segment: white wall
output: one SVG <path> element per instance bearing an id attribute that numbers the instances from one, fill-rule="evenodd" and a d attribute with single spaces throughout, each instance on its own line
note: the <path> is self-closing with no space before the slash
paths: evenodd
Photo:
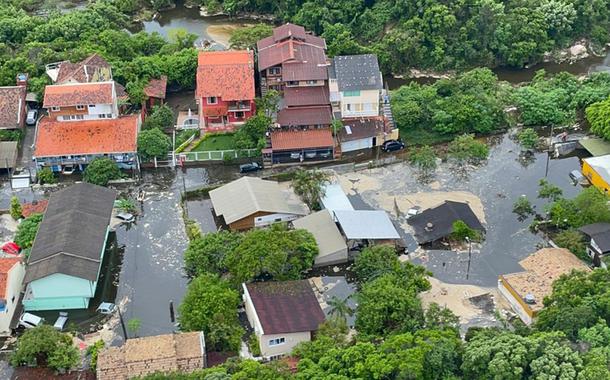
<path id="1" fill-rule="evenodd" d="M 286 355 L 290 354 L 296 345 L 302 342 L 306 342 L 311 340 L 311 332 L 297 332 L 295 333 L 273 334 L 266 334 L 258 337 L 262 356 L 266 358 L 277 355 Z M 285 343 L 278 345 L 270 346 L 268 341 L 277 338 L 285 338 Z"/>
<path id="2" fill-rule="evenodd" d="M 7 302 L 5 311 L 0 313 L 0 335 L 10 333 L 10 322 L 14 314 L 19 298 L 20 293 L 22 289 L 22 283 L 25 273 L 25 265 L 21 263 L 17 263 L 8 273 L 6 293 L 6 300 Z"/>
<path id="3" fill-rule="evenodd" d="M 341 92 L 341 112 L 343 118 L 356 117 L 375 116 L 379 116 L 379 98 L 380 94 L 379 90 L 361 90 L 359 96 L 344 96 L 344 92 Z M 356 111 L 356 104 L 362 104 L 362 111 Z M 352 110 L 347 110 L 349 104 Z"/>
<path id="4" fill-rule="evenodd" d="M 530 325 L 533 321 L 533 320 L 527 313 L 519 302 L 505 286 L 501 280 L 498 280 L 498 288 L 500 292 L 509 303 L 511 307 L 526 325 Z"/>

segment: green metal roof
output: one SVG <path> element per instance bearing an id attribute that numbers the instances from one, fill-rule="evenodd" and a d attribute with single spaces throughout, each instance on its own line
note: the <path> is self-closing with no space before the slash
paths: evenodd
<path id="1" fill-rule="evenodd" d="M 600 156 L 610 154 L 610 142 L 604 140 L 599 138 L 586 138 L 588 139 L 583 139 L 579 141 L 580 145 L 585 149 L 593 156 Z"/>

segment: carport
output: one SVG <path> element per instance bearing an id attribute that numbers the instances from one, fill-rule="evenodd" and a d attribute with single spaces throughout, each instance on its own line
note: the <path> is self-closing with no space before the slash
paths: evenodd
<path id="1" fill-rule="evenodd" d="M 387 243 L 394 244 L 401 239 L 399 234 L 386 212 L 382 210 L 336 210 L 332 212 L 333 214 L 333 220 L 338 223 L 340 229 L 343 235 L 347 239 L 349 249 L 361 248 L 364 246 Z"/>

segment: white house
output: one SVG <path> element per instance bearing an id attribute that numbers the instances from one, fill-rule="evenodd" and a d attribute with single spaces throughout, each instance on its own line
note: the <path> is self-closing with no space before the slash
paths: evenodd
<path id="1" fill-rule="evenodd" d="M 295 346 L 299 343 L 311 340 L 314 333 L 325 318 L 324 314 L 308 281 L 304 280 L 278 282 L 272 281 L 243 284 L 243 297 L 247 318 L 258 340 L 261 356 L 267 360 L 277 359 L 289 354 Z"/>
<path id="2" fill-rule="evenodd" d="M 7 336 L 11 334 L 10 324 L 16 309 L 22 287 L 22 283 L 25 273 L 25 266 L 20 257 L 0 257 L 0 336 Z"/>
<path id="3" fill-rule="evenodd" d="M 82 83 L 71 83 L 59 85 L 50 85 L 45 87 L 43 107 L 47 109 L 50 119 L 60 121 L 76 121 L 106 119 L 116 119 L 119 114 L 115 81 L 108 81 L 106 82 Z"/>

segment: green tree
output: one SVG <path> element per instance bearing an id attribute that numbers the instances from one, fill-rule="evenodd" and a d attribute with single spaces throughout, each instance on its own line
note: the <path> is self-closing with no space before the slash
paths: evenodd
<path id="1" fill-rule="evenodd" d="M 13 219 L 16 220 L 20 219 L 22 216 L 22 209 L 21 204 L 19 200 L 16 196 L 12 196 L 11 198 L 10 205 L 10 214 Z"/>
<path id="2" fill-rule="evenodd" d="M 526 150 L 530 151 L 536 148 L 538 144 L 539 137 L 535 130 L 531 128 L 525 128 L 517 135 L 520 145 Z"/>
<path id="3" fill-rule="evenodd" d="M 291 185 L 295 192 L 311 210 L 320 210 L 320 202 L 325 194 L 325 186 L 329 181 L 330 177 L 328 173 L 320 170 L 306 170 L 300 169 L 295 172 Z"/>
<path id="4" fill-rule="evenodd" d="M 153 107 L 151 114 L 147 116 L 142 126 L 143 129 L 147 130 L 157 128 L 162 131 L 166 129 L 174 126 L 174 122 L 175 120 L 173 111 L 166 105 L 157 105 Z"/>
<path id="5" fill-rule="evenodd" d="M 239 293 L 232 289 L 227 282 L 212 274 L 204 274 L 194 278 L 189 285 L 185 296 L 179 308 L 179 319 L 181 327 L 184 331 L 203 331 L 206 339 L 206 344 L 209 350 L 228 351 L 238 351 L 243 330 L 239 324 L 237 310 L 240 303 Z"/>
<path id="6" fill-rule="evenodd" d="M 412 151 L 409 157 L 409 161 L 411 165 L 417 168 L 419 176 L 423 179 L 427 179 L 431 177 L 435 171 L 437 167 L 437 157 L 435 153 L 434 149 L 427 145 Z"/>
<path id="7" fill-rule="evenodd" d="M 119 179 L 123 176 L 117 165 L 112 159 L 105 157 L 99 157 L 90 162 L 85 169 L 83 176 L 83 180 L 90 183 L 101 186 L 107 186 L 109 181 Z"/>
<path id="8" fill-rule="evenodd" d="M 218 231 L 220 232 L 204 234 L 201 238 L 191 241 L 187 249 L 184 254 L 185 266 L 187 273 L 192 277 L 209 272 L 223 273 L 227 271 L 225 261 L 230 253 L 233 252 L 242 241 L 242 234 L 228 231 Z"/>
<path id="9" fill-rule="evenodd" d="M 152 129 L 144 130 L 139 133 L 137 141 L 138 148 L 138 152 L 144 161 L 149 161 L 156 157 L 159 158 L 166 156 L 171 148 L 171 143 L 169 137 L 163 133 L 159 128 L 153 128 Z"/>
<path id="10" fill-rule="evenodd" d="M 279 92 L 275 90 L 269 90 L 260 98 L 256 98 L 255 101 L 257 110 L 257 114 L 263 113 L 262 114 L 267 117 L 271 117 L 276 114 L 279 109 L 279 103 L 281 98 Z M 270 120 L 261 118 L 266 124 L 266 128 L 268 128 L 270 124 Z"/>
<path id="11" fill-rule="evenodd" d="M 264 38 L 272 35 L 273 28 L 272 25 L 260 23 L 252 26 L 237 29 L 233 31 L 229 39 L 229 45 L 231 49 L 242 50 L 249 49 L 254 50 L 258 41 Z"/>
<path id="12" fill-rule="evenodd" d="M 17 228 L 16 234 L 14 240 L 17 245 L 23 249 L 31 248 L 37 233 L 40 224 L 43 218 L 43 214 L 32 214 L 21 222 Z"/>
<path id="13" fill-rule="evenodd" d="M 139 331 L 141 327 L 141 320 L 138 318 L 133 318 L 129 320 L 127 324 L 127 328 L 130 333 L 133 337 L 137 337 Z"/>
<path id="14" fill-rule="evenodd" d="M 557 186 L 552 184 L 545 179 L 541 179 L 539 182 L 539 188 L 538 197 L 541 198 L 550 199 L 551 201 L 555 201 L 559 200 L 562 196 L 564 192 Z"/>
<path id="15" fill-rule="evenodd" d="M 186 48 L 190 48 L 194 46 L 194 44 L 198 37 L 196 34 L 189 33 L 187 29 L 183 28 L 177 28 L 168 30 L 168 38 L 172 44 L 174 44 L 179 51 Z"/>
<path id="16" fill-rule="evenodd" d="M 595 187 L 590 187 L 583 190 L 573 199 L 567 199 L 561 198 L 547 206 L 550 222 L 555 226 L 559 228 L 565 228 L 569 227 L 576 228 L 589 224 L 596 223 L 610 222 L 610 210 L 607 206 L 607 203 L 610 198 Z"/>
<path id="17" fill-rule="evenodd" d="M 41 184 L 53 184 L 57 182 L 57 179 L 52 171 L 49 167 L 46 167 L 39 171 L 38 170 L 37 176 L 40 183 Z"/>
<path id="18" fill-rule="evenodd" d="M 513 213 L 518 214 L 521 219 L 525 219 L 530 215 L 534 214 L 534 210 L 528 198 L 524 195 L 521 195 L 515 202 L 513 206 Z"/>
<path id="19" fill-rule="evenodd" d="M 597 135 L 606 139 L 606 140 L 610 140 L 610 98 L 599 102 L 594 103 L 587 107 L 585 112 L 586 118 L 588 122 L 591 127 L 591 131 Z"/>
<path id="20" fill-rule="evenodd" d="M 395 249 L 389 245 L 375 245 L 375 246 L 364 248 L 356 258 L 354 264 L 354 272 L 357 278 L 360 283 L 365 283 L 387 273 L 392 273 L 396 271 L 401 267 Z"/>
<path id="21" fill-rule="evenodd" d="M 481 241 L 481 234 L 476 230 L 469 227 L 464 221 L 460 220 L 455 220 L 457 221 L 453 222 L 452 229 L 451 238 L 460 241 L 464 241 L 468 239 L 475 241 Z"/>
<path id="22" fill-rule="evenodd" d="M 88 347 L 86 352 L 89 357 L 90 355 L 90 365 L 91 369 L 95 371 L 97 363 L 98 356 L 100 351 L 105 348 L 105 343 L 104 341 L 100 339 L 93 344 Z"/>
<path id="23" fill-rule="evenodd" d="M 579 231 L 572 229 L 562 231 L 553 237 L 553 241 L 560 247 L 565 248 L 569 250 L 578 257 L 582 259 L 588 260 L 589 257 L 586 251 L 586 246 L 582 235 Z"/>
<path id="24" fill-rule="evenodd" d="M 330 315 L 341 319 L 346 320 L 347 317 L 352 315 L 354 311 L 350 308 L 347 302 L 349 297 L 344 299 L 338 298 L 334 296 L 328 301 L 328 306 L 331 308 Z"/>
<path id="25" fill-rule="evenodd" d="M 271 117 L 267 116 L 263 113 L 257 113 L 256 115 L 248 119 L 237 131 L 234 135 L 235 144 L 238 149 L 261 149 L 265 147 L 266 143 L 265 134 L 272 123 Z"/>
<path id="26" fill-rule="evenodd" d="M 31 364 L 38 365 L 46 362 L 49 367 L 55 370 L 68 370 L 77 366 L 80 359 L 78 351 L 74 346 L 70 335 L 59 332 L 49 325 L 42 325 L 35 328 L 27 330 L 23 335 L 18 338 L 16 347 L 10 358 L 12 366 L 30 365 Z"/>
<path id="27" fill-rule="evenodd" d="M 458 137 L 449 144 L 448 149 L 448 156 L 460 164 L 465 163 L 478 163 L 486 159 L 489 153 L 489 149 L 486 144 L 475 140 L 473 134 L 466 134 Z"/>

